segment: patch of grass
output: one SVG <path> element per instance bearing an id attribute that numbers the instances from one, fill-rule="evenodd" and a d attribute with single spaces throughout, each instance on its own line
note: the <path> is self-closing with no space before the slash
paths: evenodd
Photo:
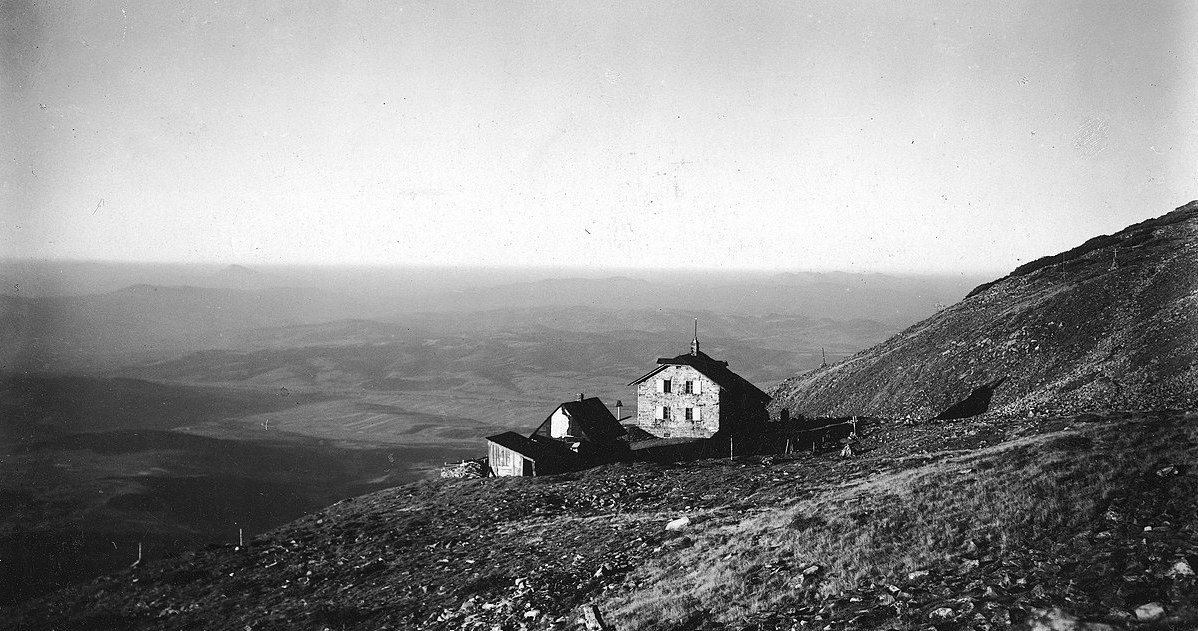
<path id="1" fill-rule="evenodd" d="M 1189 460 L 1184 450 L 1198 438 L 1198 428 L 1135 421 L 1029 437 L 909 470 L 873 476 L 860 483 L 754 516 L 711 521 L 707 527 L 691 534 L 695 544 L 647 564 L 630 576 L 630 584 L 639 586 L 604 605 L 619 628 L 653 628 L 664 621 L 687 620 L 701 605 L 719 621 L 732 621 L 794 601 L 837 594 L 864 582 L 891 582 L 915 570 L 957 560 L 969 547 L 981 547 L 997 554 L 1036 542 L 1064 540 L 1089 526 L 1107 507 L 1112 496 L 1135 486 L 1159 459 Z M 812 565 L 820 568 L 803 575 Z"/>

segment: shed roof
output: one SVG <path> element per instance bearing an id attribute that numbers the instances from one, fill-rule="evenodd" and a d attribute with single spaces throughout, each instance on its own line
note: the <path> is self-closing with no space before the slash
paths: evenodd
<path id="1" fill-rule="evenodd" d="M 671 358 L 658 358 L 656 368 L 628 384 L 630 386 L 638 385 L 655 375 L 669 366 L 689 366 L 697 370 L 721 387 L 733 392 L 743 393 L 753 398 L 765 401 L 772 400 L 770 396 L 742 377 L 729 369 L 726 361 L 716 360 L 701 351 L 693 353 L 687 353 Z"/>
<path id="2" fill-rule="evenodd" d="M 511 450 L 534 462 L 559 461 L 571 458 L 577 455 L 559 441 L 545 440 L 534 440 L 514 432 L 509 431 L 499 434 L 486 437 L 487 441 Z"/>
<path id="3" fill-rule="evenodd" d="M 553 411 L 561 410 L 575 422 L 584 433 L 586 438 L 593 442 L 611 442 L 624 435 L 627 431 L 597 396 L 579 400 L 566 402 Z M 553 412 L 546 419 L 542 425 L 544 427 L 551 422 Z"/>

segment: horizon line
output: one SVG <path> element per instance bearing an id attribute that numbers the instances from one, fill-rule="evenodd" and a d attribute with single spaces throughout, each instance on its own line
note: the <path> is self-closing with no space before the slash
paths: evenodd
<path id="1" fill-rule="evenodd" d="M 630 272 L 672 273 L 759 274 L 775 275 L 784 274 L 834 274 L 908 276 L 981 277 L 996 275 L 1002 276 L 1028 261 L 1016 260 L 1010 268 L 998 267 L 954 270 L 884 269 L 880 268 L 858 269 L 844 268 L 669 266 L 555 265 L 443 263 L 383 262 L 248 262 L 226 261 L 150 260 L 61 257 L 0 256 L 0 264 L 77 265 L 180 266 L 218 268 L 241 267 L 249 270 L 280 268 L 303 269 L 361 269 L 495 271 L 503 272 L 572 271 L 609 273 Z"/>

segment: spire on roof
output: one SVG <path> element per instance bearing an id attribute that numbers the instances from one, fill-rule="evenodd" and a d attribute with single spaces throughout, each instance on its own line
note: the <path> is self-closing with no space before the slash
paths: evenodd
<path id="1" fill-rule="evenodd" d="M 690 354 L 696 356 L 699 354 L 699 342 L 697 334 L 697 317 L 694 321 L 695 330 L 694 339 L 692 340 Z"/>

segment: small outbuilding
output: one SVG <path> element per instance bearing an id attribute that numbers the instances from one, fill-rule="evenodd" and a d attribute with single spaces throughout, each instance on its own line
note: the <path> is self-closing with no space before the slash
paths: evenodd
<path id="1" fill-rule="evenodd" d="M 564 443 L 583 460 L 585 466 L 622 459 L 628 452 L 628 442 L 623 439 L 627 431 L 598 397 L 587 398 L 580 393 L 579 400 L 563 403 L 554 410 L 530 436 L 534 439 L 550 439 Z"/>
<path id="2" fill-rule="evenodd" d="M 493 476 L 525 476 L 548 475 L 576 470 L 579 463 L 578 455 L 572 451 L 563 442 L 548 440 L 536 440 L 511 431 L 487 437 L 488 447 L 488 475 Z"/>
<path id="3" fill-rule="evenodd" d="M 600 464 L 626 459 L 629 452 L 628 442 L 623 439 L 626 431 L 599 398 L 580 395 L 578 400 L 561 403 L 527 438 L 513 431 L 487 437 L 489 476 L 524 476 L 549 475 L 582 469 Z"/>

